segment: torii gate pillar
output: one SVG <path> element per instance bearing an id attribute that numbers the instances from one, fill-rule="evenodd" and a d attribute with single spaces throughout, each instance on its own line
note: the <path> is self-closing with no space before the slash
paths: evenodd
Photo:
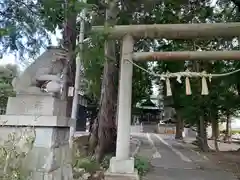
<path id="1" fill-rule="evenodd" d="M 132 97 L 132 86 L 133 64 L 126 60 L 132 60 L 133 47 L 134 43 L 132 36 L 126 34 L 123 38 L 122 49 L 122 53 L 120 65 L 120 72 L 119 87 L 118 102 L 117 125 L 118 129 L 117 136 L 116 157 L 113 157 L 110 161 L 109 174 L 105 175 L 105 179 L 116 179 L 116 174 L 124 175 L 124 179 L 137 179 L 137 174 L 134 169 L 134 158 L 130 158 L 130 133 L 131 119 Z"/>

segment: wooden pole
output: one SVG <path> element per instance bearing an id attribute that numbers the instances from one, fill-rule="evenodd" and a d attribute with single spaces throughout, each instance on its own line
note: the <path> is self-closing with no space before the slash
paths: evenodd
<path id="1" fill-rule="evenodd" d="M 85 26 L 84 28 L 86 12 L 86 8 L 85 7 L 82 11 L 80 23 L 79 41 L 78 42 L 80 50 L 80 51 L 77 57 L 76 58 L 76 70 L 75 77 L 74 90 L 74 94 L 72 104 L 71 118 L 72 122 L 70 128 L 70 133 L 69 142 L 71 149 L 73 146 L 73 142 L 74 134 L 76 130 L 77 117 L 79 100 L 79 93 L 80 89 L 79 88 L 80 84 L 81 68 L 81 64 L 83 60 L 83 46 L 84 36 L 84 32 Z M 86 0 L 82 0 L 83 3 L 86 3 Z"/>
<path id="2" fill-rule="evenodd" d="M 138 61 L 150 61 L 169 60 L 175 60 L 179 61 L 192 60 L 240 60 L 240 51 L 179 51 L 181 52 L 175 51 L 177 52 L 137 52 L 133 54 L 133 60 Z"/>
<path id="3" fill-rule="evenodd" d="M 123 25 L 115 26 L 107 31 L 110 33 L 109 37 L 113 39 L 122 39 L 123 35 L 130 34 L 137 39 L 149 37 L 150 38 L 155 38 L 178 39 L 190 39 L 201 38 L 206 39 L 220 37 L 228 38 L 232 37 L 239 36 L 240 29 L 240 25 L 239 21 L 234 23 L 210 23 L 188 24 L 164 24 L 142 25 Z M 99 32 L 104 31 L 104 26 L 94 26 L 92 30 L 95 32 Z"/>

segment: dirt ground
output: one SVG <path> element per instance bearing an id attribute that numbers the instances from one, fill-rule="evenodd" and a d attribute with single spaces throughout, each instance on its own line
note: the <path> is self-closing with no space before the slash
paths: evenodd
<path id="1" fill-rule="evenodd" d="M 221 152 L 211 152 L 206 155 L 211 159 L 224 170 L 232 172 L 240 179 L 240 150 L 239 152 L 240 146 L 239 148 L 240 143 L 239 142 L 227 143 L 222 142 L 218 142 L 218 145 Z M 208 141 L 208 142 L 210 149 L 215 150 L 214 142 L 211 140 Z"/>
<path id="2" fill-rule="evenodd" d="M 218 164 L 220 168 L 226 171 L 228 171 L 233 173 L 238 177 L 236 178 L 240 179 L 240 151 L 228 151 L 226 152 L 210 152 L 205 154 L 209 159 L 216 163 L 217 166 Z"/>
<path id="3" fill-rule="evenodd" d="M 193 145 L 191 141 L 188 142 L 189 147 L 200 153 L 205 156 L 215 164 L 218 166 L 216 166 L 217 170 L 219 167 L 220 169 L 234 173 L 236 177 L 240 180 L 240 142 L 229 143 L 219 142 L 218 143 L 218 147 L 219 145 L 220 152 L 216 152 L 213 140 L 208 140 L 208 144 L 210 148 L 210 152 L 206 153 L 200 152 L 197 146 Z"/>

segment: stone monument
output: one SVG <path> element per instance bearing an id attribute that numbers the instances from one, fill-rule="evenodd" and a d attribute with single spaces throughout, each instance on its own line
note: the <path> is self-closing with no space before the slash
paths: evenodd
<path id="1" fill-rule="evenodd" d="M 46 51 L 29 66 L 20 76 L 15 78 L 12 83 L 15 91 L 16 91 L 16 97 L 9 97 L 7 107 L 6 114 L 1 116 L 0 117 L 0 123 L 5 124 L 0 127 L 0 133 L 2 140 L 7 137 L 8 134 L 12 132 L 20 132 L 22 128 L 30 127 L 34 127 L 35 131 L 35 140 L 32 149 L 26 159 L 25 167 L 32 172 L 32 180 L 72 180 L 71 156 L 71 152 L 69 148 L 69 120 L 66 116 L 66 101 L 60 99 L 61 87 L 61 76 L 66 60 L 65 51 L 56 47 L 49 47 Z"/>

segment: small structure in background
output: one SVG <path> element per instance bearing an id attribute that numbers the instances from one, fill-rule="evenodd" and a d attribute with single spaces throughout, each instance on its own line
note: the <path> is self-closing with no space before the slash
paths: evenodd
<path id="1" fill-rule="evenodd" d="M 173 107 L 173 102 L 172 97 L 170 97 L 164 96 L 163 103 L 163 110 L 161 112 L 160 119 L 157 128 L 157 132 L 161 134 L 175 134 L 176 132 L 176 127 L 175 122 L 176 124 L 176 117 L 175 119 L 176 113 L 176 112 L 174 108 Z"/>
<path id="2" fill-rule="evenodd" d="M 172 97 L 170 97 L 164 96 L 163 104 L 164 104 L 163 110 L 161 115 L 161 119 L 163 122 L 174 123 L 176 122 L 175 118 L 176 112 L 174 108 L 172 107 L 174 106 Z"/>
<path id="3" fill-rule="evenodd" d="M 176 113 L 176 112 L 174 108 L 165 106 L 162 112 L 161 116 L 161 120 L 158 122 L 161 124 L 175 124 L 176 122 L 176 117 L 175 119 Z"/>
<path id="4" fill-rule="evenodd" d="M 139 103 L 137 103 L 135 108 L 133 108 L 133 119 L 139 119 L 137 120 L 141 123 L 142 122 L 145 124 L 157 123 L 159 122 L 161 118 L 161 114 L 162 110 L 158 107 L 157 103 L 152 102 L 156 99 L 146 99 L 144 100 L 143 100 Z"/>
<path id="5" fill-rule="evenodd" d="M 76 130 L 77 132 L 80 131 L 84 132 L 89 131 L 90 126 L 91 122 L 96 116 L 97 111 L 95 103 L 91 101 L 92 100 L 85 95 L 83 95 L 79 94 L 79 98 L 78 109 L 77 115 Z"/>

